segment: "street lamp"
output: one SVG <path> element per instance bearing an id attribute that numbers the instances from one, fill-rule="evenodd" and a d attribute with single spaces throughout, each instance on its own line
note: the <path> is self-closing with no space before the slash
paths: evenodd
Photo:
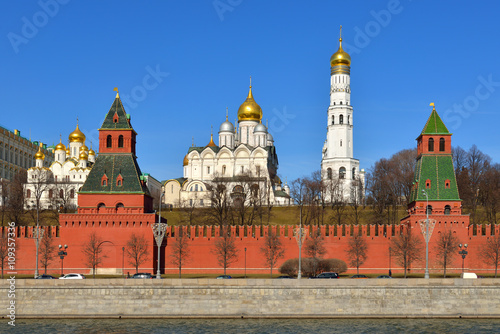
<path id="1" fill-rule="evenodd" d="M 392 249 L 393 248 L 389 247 L 389 276 L 392 276 L 391 265 L 391 261 Z"/>
<path id="2" fill-rule="evenodd" d="M 64 247 L 61 245 L 59 245 L 59 250 L 58 254 L 61 260 L 61 278 L 64 274 L 63 275 L 63 270 L 64 266 L 63 265 L 64 257 L 68 255 L 66 251 L 66 250 L 68 247 L 69 246 L 65 244 Z"/>
<path id="3" fill-rule="evenodd" d="M 427 201 L 426 210 L 426 217 L 425 230 L 425 234 L 426 254 L 426 265 L 424 278 L 429 280 L 429 270 L 428 265 L 429 261 L 428 257 L 429 253 L 428 251 L 429 237 L 429 219 L 428 200 L 428 196 L 427 192 L 423 189 L 422 188 L 422 192 L 425 196 Z"/>
<path id="4" fill-rule="evenodd" d="M 468 251 L 466 250 L 468 246 L 467 244 L 461 245 L 463 244 L 459 244 L 460 251 L 458 252 L 462 257 L 462 273 L 464 273 L 464 262 L 466 255 L 467 257 Z"/>
<path id="5" fill-rule="evenodd" d="M 157 279 L 161 279 L 160 263 L 160 254 L 161 246 L 163 239 L 164 239 L 167 227 L 167 224 L 163 223 L 161 223 L 161 200 L 163 196 L 163 191 L 160 197 L 160 199 L 159 213 L 160 213 L 158 217 L 158 223 L 155 223 L 151 225 L 154 236 L 157 246 L 158 250 L 157 257 L 157 272 L 156 277 Z"/>
<path id="6" fill-rule="evenodd" d="M 39 242 L 41 238 L 43 238 L 44 229 L 40 230 L 39 221 L 39 199 L 37 198 L 36 208 L 37 212 L 36 229 L 34 232 L 34 234 L 36 245 L 36 264 L 34 278 L 38 277 L 39 271 L 38 271 L 39 251 Z M 31 201 L 32 205 L 35 205 L 34 201 Z"/>
<path id="7" fill-rule="evenodd" d="M 122 247 L 122 277 L 126 277 L 124 275 L 124 253 L 125 247 Z"/>
<path id="8" fill-rule="evenodd" d="M 246 279 L 246 253 L 247 249 L 245 246 L 244 250 L 245 254 L 245 262 L 244 260 L 245 264 L 244 276 Z"/>

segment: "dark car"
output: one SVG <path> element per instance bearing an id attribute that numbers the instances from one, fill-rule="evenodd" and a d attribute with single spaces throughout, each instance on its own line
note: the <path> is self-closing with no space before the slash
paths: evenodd
<path id="1" fill-rule="evenodd" d="M 36 279 L 56 279 L 56 278 L 50 275 L 47 274 L 43 274 L 38 276 L 37 275 Z"/>
<path id="2" fill-rule="evenodd" d="M 229 275 L 221 275 L 216 278 L 217 279 L 231 279 L 233 278 Z"/>
<path id="3" fill-rule="evenodd" d="M 339 277 L 338 273 L 332 272 L 324 272 L 319 274 L 315 277 L 312 278 L 319 279 L 338 279 Z"/>
<path id="4" fill-rule="evenodd" d="M 149 273 L 138 273 L 134 274 L 131 278 L 136 279 L 151 279 L 154 277 Z"/>
<path id="5" fill-rule="evenodd" d="M 392 277 L 388 275 L 381 275 L 376 278 L 383 279 L 391 279 Z"/>
<path id="6" fill-rule="evenodd" d="M 276 278 L 279 279 L 292 279 L 294 278 L 288 275 L 283 275 Z"/>
<path id="7" fill-rule="evenodd" d="M 357 274 L 359 275 L 354 275 L 350 278 L 355 279 L 367 279 L 369 278 L 365 275 Z"/>

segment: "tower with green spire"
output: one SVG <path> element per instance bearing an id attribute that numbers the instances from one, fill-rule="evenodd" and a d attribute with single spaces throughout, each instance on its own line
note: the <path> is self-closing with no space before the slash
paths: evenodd
<path id="1" fill-rule="evenodd" d="M 413 187 L 410 202 L 408 206 L 408 214 L 411 216 L 418 216 L 425 217 L 426 213 L 425 209 L 428 204 L 428 209 L 429 215 L 436 216 L 445 216 L 438 219 L 441 220 L 447 220 L 447 216 L 456 216 L 462 215 L 461 206 L 461 200 L 459 196 L 452 157 L 451 146 L 451 134 L 441 119 L 436 110 L 433 103 L 431 103 L 432 111 L 421 133 L 417 139 L 417 158 L 415 170 Z M 455 220 L 451 217 L 448 219 L 452 221 Z M 402 220 L 407 220 L 407 217 Z"/>

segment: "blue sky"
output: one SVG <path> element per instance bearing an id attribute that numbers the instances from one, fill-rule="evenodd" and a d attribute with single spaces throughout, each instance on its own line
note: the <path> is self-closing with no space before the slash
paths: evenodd
<path id="1" fill-rule="evenodd" d="M 254 95 L 270 125 L 279 157 L 279 175 L 290 180 L 320 169 L 321 151 L 326 135 L 326 113 L 329 103 L 330 57 L 338 48 L 339 25 L 343 25 L 344 49 L 351 54 L 351 102 L 354 108 L 354 153 L 362 168 L 369 169 L 378 159 L 417 145 L 415 139 L 421 131 L 431 111 L 430 102 L 435 102 L 438 113 L 453 134 L 452 143 L 466 149 L 475 144 L 496 162 L 500 162 L 499 130 L 500 116 L 500 45 L 498 41 L 500 4 L 495 1 L 286 1 L 233 0 L 185 1 L 103 1 L 43 0 L 8 2 L 0 13 L 0 74 L 0 125 L 10 129 L 20 129 L 22 135 L 51 144 L 58 142 L 60 133 L 65 141 L 79 119 L 80 127 L 96 147 L 99 128 L 114 99 L 113 87 L 119 87 L 121 97 L 129 96 L 126 107 L 138 136 L 137 153 L 142 170 L 161 180 L 182 176 L 182 160 L 193 140 L 198 147 L 208 144 L 212 124 L 215 138 L 228 106 L 230 120 L 234 121 L 239 106 L 245 100 L 251 74 Z"/>

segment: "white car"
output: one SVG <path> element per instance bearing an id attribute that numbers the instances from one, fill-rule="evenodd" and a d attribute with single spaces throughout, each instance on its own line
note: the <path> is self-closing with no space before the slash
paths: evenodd
<path id="1" fill-rule="evenodd" d="M 85 279 L 85 276 L 83 274 L 69 273 L 71 274 L 67 274 L 59 278 L 60 279 Z"/>

